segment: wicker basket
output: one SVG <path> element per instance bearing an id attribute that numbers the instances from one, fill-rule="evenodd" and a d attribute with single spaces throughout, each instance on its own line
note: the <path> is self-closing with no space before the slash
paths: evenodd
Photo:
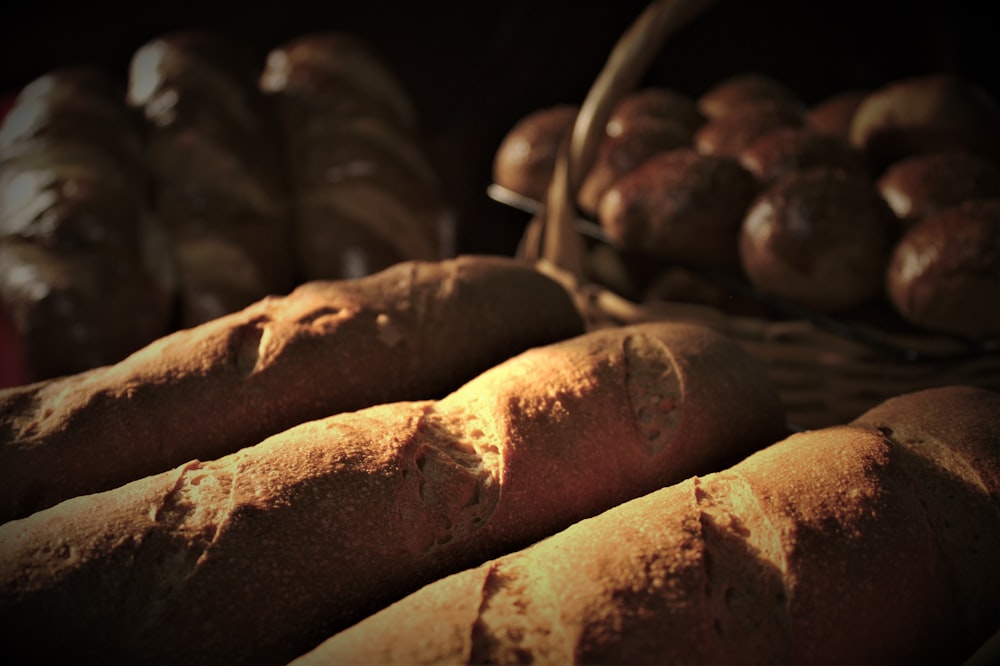
<path id="1" fill-rule="evenodd" d="M 713 4 L 715 0 L 654 0 L 619 40 L 579 110 L 568 141 L 560 148 L 547 198 L 525 232 L 519 254 L 565 284 L 575 294 L 591 328 L 654 320 L 673 320 L 703 323 L 734 337 L 765 364 L 785 403 L 791 427 L 812 428 L 847 422 L 888 397 L 920 389 L 952 384 L 967 384 L 1000 391 L 1000 349 L 983 345 L 972 349 L 954 339 L 921 333 L 903 335 L 838 326 L 839 322 L 811 317 L 781 321 L 726 314 L 712 307 L 679 303 L 638 304 L 585 279 L 583 264 L 584 239 L 580 232 L 575 193 L 593 159 L 612 107 L 637 84 L 666 39 Z"/>

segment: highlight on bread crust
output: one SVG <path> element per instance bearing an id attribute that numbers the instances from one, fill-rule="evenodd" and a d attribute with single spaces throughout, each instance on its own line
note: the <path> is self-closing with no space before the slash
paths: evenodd
<path id="1" fill-rule="evenodd" d="M 619 503 L 694 474 L 722 467 L 775 440 L 784 430 L 784 412 L 760 365 L 733 340 L 700 326 L 664 322 L 603 329 L 524 352 L 484 372 L 441 400 L 389 403 L 302 424 L 228 456 L 209 462 L 195 461 L 104 493 L 75 498 L 0 528 L 0 629 L 4 642 L 16 655 L 66 655 L 127 663 L 286 663 L 328 637 L 432 580 L 524 546 Z"/>
<path id="2" fill-rule="evenodd" d="M 146 475 L 164 471 L 194 458 L 211 460 L 302 422 L 387 401 L 440 397 L 483 370 L 527 348 L 581 334 L 583 322 L 565 288 L 528 265 L 502 257 L 468 256 L 440 262 L 406 262 L 362 279 L 306 283 L 284 297 L 268 297 L 236 313 L 161 338 L 117 364 L 66 377 L 0 391 L 0 519 L 18 518 L 72 496 L 105 490 Z"/>
<path id="3" fill-rule="evenodd" d="M 442 579 L 327 640 L 293 664 L 648 663 L 961 663 L 1000 623 L 1000 591 L 994 558 L 1000 547 L 1000 395 L 982 389 L 945 387 L 894 398 L 850 424 L 794 434 L 721 472 L 692 478 L 613 508 L 527 548 Z"/>

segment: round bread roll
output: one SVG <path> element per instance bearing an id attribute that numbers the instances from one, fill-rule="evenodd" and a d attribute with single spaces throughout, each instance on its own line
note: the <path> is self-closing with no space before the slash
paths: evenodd
<path id="1" fill-rule="evenodd" d="M 754 176 L 732 158 L 702 154 L 691 148 L 680 148 L 654 156 L 632 171 L 618 179 L 607 191 L 600 201 L 598 219 L 613 243 L 621 247 L 635 250 L 672 261 L 734 273 L 739 271 L 737 240 L 741 222 L 748 206 L 759 191 L 759 186 Z"/>
<path id="2" fill-rule="evenodd" d="M 579 109 L 576 105 L 561 104 L 535 110 L 526 115 L 513 126 L 504 137 L 494 157 L 493 168 L 493 179 L 496 184 L 538 201 L 544 200 L 549 187 L 560 144 L 571 130 Z"/>
<path id="3" fill-rule="evenodd" d="M 744 72 L 725 78 L 711 86 L 696 99 L 696 104 L 700 112 L 710 119 L 719 118 L 748 103 L 768 102 L 798 113 L 805 113 L 805 106 L 799 96 L 790 88 L 779 80 L 759 72 Z"/>
<path id="4" fill-rule="evenodd" d="M 965 152 L 948 152 L 917 155 L 903 159 L 889 167 L 877 183 L 880 192 L 900 219 L 908 225 L 934 212 L 973 199 L 1000 197 L 1000 167 L 984 158 Z"/>
<path id="5" fill-rule="evenodd" d="M 1000 158 L 1000 110 L 995 100 L 975 84 L 951 75 L 937 74 L 896 80 L 869 94 L 855 112 L 850 129 L 850 139 L 853 145 L 867 152 L 878 165 L 887 165 L 909 155 L 954 150 L 966 150 L 993 160 Z"/>
<path id="6" fill-rule="evenodd" d="M 721 116 L 711 118 L 695 132 L 693 140 L 694 145 L 701 153 L 726 156 L 735 158 L 755 140 L 776 129 L 784 127 L 802 127 L 805 122 L 804 109 L 771 100 L 757 100 L 744 103 Z"/>
<path id="7" fill-rule="evenodd" d="M 867 174 L 868 166 L 863 153 L 852 147 L 845 138 L 836 135 L 820 133 L 808 127 L 783 127 L 770 131 L 751 142 L 739 155 L 740 163 L 764 183 L 770 183 L 791 172 L 822 166 L 842 169 L 863 174 Z"/>
<path id="8" fill-rule="evenodd" d="M 855 112 L 865 98 L 869 95 L 870 91 L 863 89 L 853 89 L 836 93 L 818 102 L 807 110 L 807 125 L 815 131 L 824 134 L 830 134 L 847 139 L 850 134 L 850 128 Z"/>
<path id="9" fill-rule="evenodd" d="M 617 136 L 626 132 L 635 120 L 648 117 L 653 117 L 671 121 L 677 124 L 691 136 L 706 120 L 704 114 L 699 110 L 696 102 L 692 97 L 668 88 L 656 87 L 645 87 L 625 96 L 613 107 L 606 126 L 608 136 Z"/>
<path id="10" fill-rule="evenodd" d="M 1000 206 L 1000 197 L 967 202 L 926 217 L 908 229 L 896 245 L 889 261 L 886 277 L 889 299 L 901 315 L 909 321 L 925 328 L 975 338 L 983 338 L 1000 334 Z"/>
<path id="11" fill-rule="evenodd" d="M 842 311 L 873 299 L 882 293 L 885 269 L 898 223 L 891 210 L 868 179 L 841 170 L 819 167 L 793 173 L 773 184 L 758 197 L 748 211 L 740 233 L 739 250 L 745 272 L 752 283 L 765 292 L 799 305 L 827 312 Z"/>
<path id="12" fill-rule="evenodd" d="M 656 154 L 688 145 L 691 138 L 687 131 L 674 122 L 654 117 L 633 117 L 620 134 L 605 136 L 599 146 L 594 162 L 582 181 L 577 196 L 577 204 L 585 213 L 596 215 L 601 196 L 618 178 L 631 171 Z"/>

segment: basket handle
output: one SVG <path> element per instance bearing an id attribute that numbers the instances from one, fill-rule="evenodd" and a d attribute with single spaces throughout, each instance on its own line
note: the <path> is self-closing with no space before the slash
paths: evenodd
<path id="1" fill-rule="evenodd" d="M 583 245 L 575 227 L 577 214 L 575 194 L 592 163 L 612 110 L 619 100 L 636 86 L 666 39 L 718 0 L 653 0 L 623 35 L 612 50 L 606 63 L 581 105 L 568 140 L 563 142 L 557 155 L 552 179 L 547 193 L 544 217 L 540 222 L 542 226 L 530 241 L 535 247 L 534 253 L 542 260 L 579 277 L 583 269 Z"/>

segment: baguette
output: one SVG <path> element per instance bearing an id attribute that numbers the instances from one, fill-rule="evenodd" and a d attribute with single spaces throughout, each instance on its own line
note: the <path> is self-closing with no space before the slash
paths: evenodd
<path id="1" fill-rule="evenodd" d="M 1000 395 L 981 389 L 946 387 L 894 398 L 848 424 L 795 434 L 721 472 L 685 480 L 578 523 L 533 546 L 438 581 L 326 641 L 292 664 L 626 663 L 631 664 L 853 664 L 960 663 L 1000 625 L 1000 581 L 995 557 L 1000 550 Z"/>
<path id="2" fill-rule="evenodd" d="M 268 295 L 285 292 L 301 281 L 294 271 L 287 193 L 276 128 L 255 82 L 259 67 L 249 49 L 218 34 L 193 30 L 167 34 L 144 43 L 130 58 L 126 102 L 144 115 L 144 136 L 155 210 L 164 227 L 177 272 L 179 325 L 186 328 L 238 310 Z"/>
<path id="3" fill-rule="evenodd" d="M 215 462 L 192 462 L 104 493 L 81 497 L 0 527 L 0 631 L 14 658 L 49 660 L 71 655 L 78 662 L 169 664 L 277 664 L 300 655 L 323 639 L 434 579 L 518 548 L 632 497 L 741 457 L 784 433 L 783 411 L 762 367 L 734 341 L 699 325 L 659 323 L 603 329 L 528 351 L 490 369 L 441 400 L 388 403 L 303 424 Z"/>
<path id="4" fill-rule="evenodd" d="M 117 361 L 166 333 L 170 326 L 171 284 L 169 271 L 162 270 L 155 245 L 157 236 L 147 197 L 147 173 L 142 158 L 139 126 L 124 102 L 124 85 L 108 72 L 90 65 L 55 68 L 21 88 L 9 113 L 0 124 L 0 301 L 10 316 L 26 359 L 25 383 L 78 372 Z"/>
<path id="5" fill-rule="evenodd" d="M 285 297 L 270 297 L 233 314 L 161 338 L 117 364 L 75 375 L 0 391 L 0 519 L 22 517 L 76 495 L 109 489 L 140 477 L 168 470 L 189 460 L 217 458 L 304 421 L 383 402 L 440 397 L 487 368 L 524 349 L 582 333 L 583 322 L 566 290 L 528 265 L 500 257 L 468 256 L 440 262 L 407 262 L 362 279 L 304 284 Z"/>
<path id="6" fill-rule="evenodd" d="M 302 35 L 270 50 L 258 85 L 276 114 L 287 169 L 294 236 L 294 255 L 299 275 L 305 280 L 361 277 L 403 260 L 433 260 L 453 256 L 456 219 L 428 150 L 421 136 L 412 102 L 401 83 L 370 47 L 358 37 L 345 32 L 318 32 Z"/>

